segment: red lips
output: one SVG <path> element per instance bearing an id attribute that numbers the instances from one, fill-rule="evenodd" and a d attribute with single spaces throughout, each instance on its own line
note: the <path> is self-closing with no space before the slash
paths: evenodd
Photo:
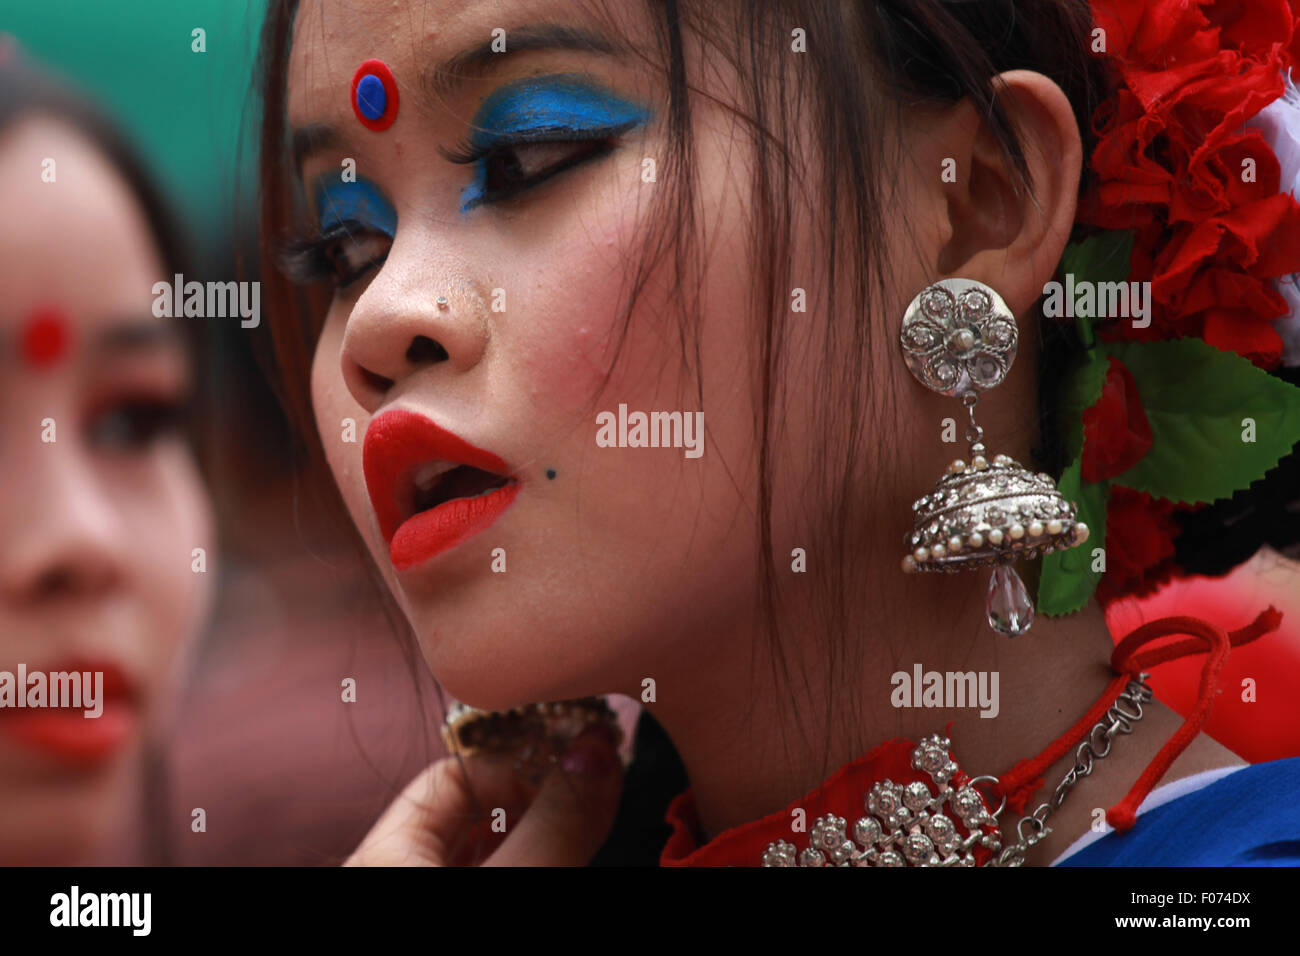
<path id="1" fill-rule="evenodd" d="M 25 746 L 40 751 L 65 763 L 87 767 L 97 765 L 115 755 L 135 734 L 139 721 L 139 708 L 134 689 L 125 673 L 114 663 L 76 659 L 29 667 L 26 673 L 80 673 L 103 673 L 101 712 L 99 717 L 86 717 L 89 707 L 57 708 L 52 707 L 0 709 L 0 733 Z M 26 687 L 17 690 L 26 695 Z"/>
<path id="2" fill-rule="evenodd" d="M 401 572 L 463 542 L 488 527 L 509 507 L 520 489 L 507 464 L 495 454 L 476 447 L 420 415 L 406 410 L 393 410 L 374 418 L 366 431 L 363 452 L 363 466 L 368 492 L 382 535 L 389 546 L 392 565 Z M 421 489 L 416 484 L 416 471 L 437 461 L 448 468 L 430 487 Z"/>

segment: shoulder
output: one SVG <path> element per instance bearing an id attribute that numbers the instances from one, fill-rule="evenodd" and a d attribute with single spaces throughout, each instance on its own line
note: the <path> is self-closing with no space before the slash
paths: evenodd
<path id="1" fill-rule="evenodd" d="M 1300 790 L 1300 757 L 1251 765 L 1227 775 L 1209 785 L 1140 814 L 1134 827 L 1128 833 L 1111 833 L 1064 859 L 1058 866 L 1300 866 L 1300 802 L 1294 797 Z"/>

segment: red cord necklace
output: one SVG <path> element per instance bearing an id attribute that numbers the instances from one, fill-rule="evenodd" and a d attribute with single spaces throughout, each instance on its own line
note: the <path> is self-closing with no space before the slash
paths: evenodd
<path id="1" fill-rule="evenodd" d="M 932 734 L 915 743 L 900 738 L 887 741 L 843 768 L 813 792 L 783 810 L 730 830 L 699 846 L 699 823 L 690 789 L 672 801 L 666 819 L 674 830 L 661 856 L 661 865 L 894 866 L 919 865 L 1022 865 L 1026 851 L 1051 832 L 1044 822 L 1080 778 L 1091 774 L 1095 760 L 1106 756 L 1115 735 L 1129 733 L 1150 693 L 1144 671 L 1156 665 L 1197 653 L 1207 653 L 1195 707 L 1121 800 L 1107 811 L 1106 821 L 1121 834 L 1134 826 L 1138 807 L 1200 731 L 1213 705 L 1218 679 L 1231 648 L 1249 643 L 1279 628 L 1283 616 L 1271 605 L 1248 625 L 1230 633 L 1203 619 L 1185 616 L 1165 617 L 1137 628 L 1116 645 L 1110 661 L 1115 675 L 1092 708 L 1034 758 L 1020 761 L 999 777 L 967 775 L 952 758 L 947 737 Z M 1077 745 L 1076 762 L 1050 799 L 1015 824 L 1015 842 L 1004 846 L 996 818 L 1007 808 L 1022 814 L 1036 791 L 1044 785 L 1043 773 Z M 792 822 L 816 816 L 803 851 L 784 839 L 792 832 Z M 1139 652 L 1147 644 L 1172 635 L 1191 636 Z M 989 812 L 988 796 L 1002 800 L 997 810 Z M 848 816 L 858 814 L 866 810 L 848 829 Z"/>

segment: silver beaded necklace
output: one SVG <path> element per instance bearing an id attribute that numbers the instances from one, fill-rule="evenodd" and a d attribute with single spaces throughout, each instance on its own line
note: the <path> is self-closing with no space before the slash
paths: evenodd
<path id="1" fill-rule="evenodd" d="M 937 790 L 920 781 L 900 786 L 889 779 L 875 784 L 864 799 L 866 814 L 853 824 L 852 839 L 848 836 L 846 819 L 829 813 L 815 820 L 807 847 L 801 851 L 785 839 L 770 843 L 761 857 L 762 866 L 977 866 L 974 849 L 980 845 L 993 853 L 984 866 L 1021 867 L 1028 851 L 1053 831 L 1045 823 L 1081 778 L 1091 775 L 1096 762 L 1106 757 L 1117 734 L 1129 734 L 1143 715 L 1142 704 L 1153 699 L 1146 672 L 1133 679 L 1077 747 L 1075 763 L 1059 783 L 1051 798 L 1015 823 L 1015 842 L 1004 846 L 997 822 L 1007 805 L 1005 796 L 997 810 L 990 814 L 979 785 L 997 786 L 998 778 L 987 775 L 975 777 L 955 789 L 950 783 L 960 768 L 950 755 L 951 740 L 937 733 L 924 737 L 911 753 L 912 767 L 928 774 Z M 963 837 L 955 824 L 959 821 L 968 833 Z"/>

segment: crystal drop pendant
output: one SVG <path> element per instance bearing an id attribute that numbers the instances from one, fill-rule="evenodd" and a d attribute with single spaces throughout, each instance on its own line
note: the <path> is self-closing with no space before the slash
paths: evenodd
<path id="1" fill-rule="evenodd" d="M 986 608 L 989 626 L 996 631 L 1011 637 L 1019 636 L 1030 630 L 1034 617 L 1034 608 L 1024 583 L 1010 564 L 999 564 L 990 579 Z"/>

